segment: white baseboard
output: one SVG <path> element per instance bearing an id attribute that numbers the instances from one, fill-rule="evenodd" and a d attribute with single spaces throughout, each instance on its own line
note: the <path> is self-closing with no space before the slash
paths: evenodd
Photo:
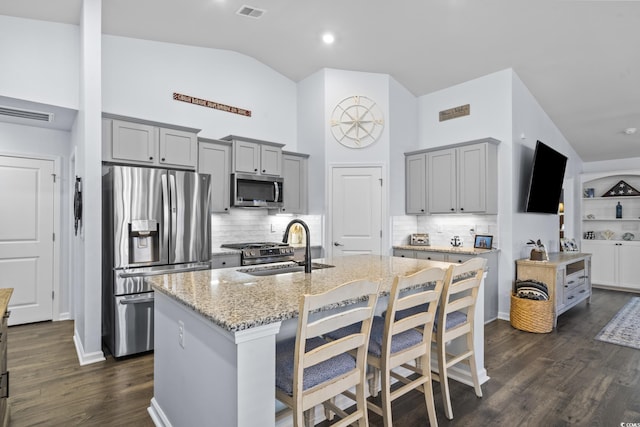
<path id="1" fill-rule="evenodd" d="M 75 329 L 73 339 L 75 346 L 80 366 L 82 366 L 94 363 L 100 362 L 105 360 L 105 357 L 102 351 L 99 351 L 91 353 L 87 353 L 85 352 L 81 341 L 78 337 L 78 333 Z"/>
<path id="2" fill-rule="evenodd" d="M 171 424 L 164 413 L 154 397 L 151 400 L 150 405 L 147 410 L 155 426 L 160 427 L 171 427 Z"/>

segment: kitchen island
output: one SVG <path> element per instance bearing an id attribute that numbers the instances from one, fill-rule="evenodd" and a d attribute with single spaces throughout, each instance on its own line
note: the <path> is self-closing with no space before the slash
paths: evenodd
<path id="1" fill-rule="evenodd" d="M 394 276 L 410 274 L 428 267 L 448 268 L 449 263 L 435 261 L 372 255 L 356 255 L 315 260 L 335 267 L 315 270 L 309 275 L 302 272 L 267 276 L 255 276 L 230 268 L 153 276 L 147 278 L 155 291 L 155 317 L 154 396 L 148 410 L 155 424 L 162 426 L 214 425 L 219 426 L 275 426 L 275 341 L 295 335 L 299 299 L 302 294 L 323 292 L 349 281 L 363 278 L 381 282 L 380 296 L 388 295 Z M 481 383 L 488 380 L 484 366 L 482 303 L 476 311 L 476 357 Z M 471 385 L 469 373 L 461 370 L 451 376 Z M 378 313 L 386 309 L 386 298 L 380 298 Z M 481 285 L 479 299 L 484 290 Z"/>

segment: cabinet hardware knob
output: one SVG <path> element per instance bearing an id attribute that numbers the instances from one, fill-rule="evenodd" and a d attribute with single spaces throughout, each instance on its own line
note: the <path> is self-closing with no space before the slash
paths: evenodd
<path id="1" fill-rule="evenodd" d="M 165 159 L 166 158 L 161 158 L 161 162 L 162 160 L 164 163 Z"/>
<path id="2" fill-rule="evenodd" d="M 227 211 L 228 211 L 229 208 L 226 208 L 225 206 L 224 210 Z"/>
<path id="3" fill-rule="evenodd" d="M 461 211 L 465 210 L 463 209 L 465 208 L 460 208 Z"/>
<path id="4" fill-rule="evenodd" d="M 255 167 L 254 172 L 257 172 L 259 170 L 256 168 Z"/>
<path id="5" fill-rule="evenodd" d="M 449 210 L 453 211 L 456 209 L 452 208 Z"/>
<path id="6" fill-rule="evenodd" d="M 422 209 L 421 208 L 421 212 L 424 212 L 426 210 Z"/>
<path id="7" fill-rule="evenodd" d="M 153 160 L 153 157 L 151 156 L 150 155 L 149 160 Z"/>
<path id="8" fill-rule="evenodd" d="M 265 173 L 267 171 L 264 169 L 263 168 L 262 173 Z"/>
<path id="9" fill-rule="evenodd" d="M 223 260 L 222 265 L 226 265 L 226 262 L 224 261 Z"/>

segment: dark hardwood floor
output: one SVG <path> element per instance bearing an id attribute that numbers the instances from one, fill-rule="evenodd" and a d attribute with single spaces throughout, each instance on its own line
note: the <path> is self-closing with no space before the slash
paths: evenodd
<path id="1" fill-rule="evenodd" d="M 464 426 L 618 426 L 622 423 L 640 423 L 640 350 L 595 341 L 594 337 L 634 294 L 595 289 L 590 307 L 583 303 L 559 317 L 558 329 L 548 334 L 534 334 L 515 330 L 506 321 L 496 321 L 486 326 L 485 364 L 491 380 L 482 386 L 484 396 L 478 399 L 470 387 L 451 381 L 454 421 L 444 419 L 439 384 L 434 385 L 439 425 Z M 9 327 L 8 353 L 10 376 L 11 426 L 128 426 L 153 426 L 146 410 L 153 393 L 153 354 L 116 361 L 110 357 L 104 362 L 83 366 L 78 365 L 72 338 L 73 322 L 65 321 Z M 428 424 L 423 396 L 416 391 L 394 403 L 394 425 L 405 427 L 424 426 Z M 381 418 L 370 413 L 370 425 L 383 426 Z"/>

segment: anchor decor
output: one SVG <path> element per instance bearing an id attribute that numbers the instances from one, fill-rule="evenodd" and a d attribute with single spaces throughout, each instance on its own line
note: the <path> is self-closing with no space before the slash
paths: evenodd
<path id="1" fill-rule="evenodd" d="M 611 197 L 632 196 L 640 196 L 640 192 L 625 182 L 625 181 L 621 180 L 614 186 L 603 194 L 602 197 Z"/>

